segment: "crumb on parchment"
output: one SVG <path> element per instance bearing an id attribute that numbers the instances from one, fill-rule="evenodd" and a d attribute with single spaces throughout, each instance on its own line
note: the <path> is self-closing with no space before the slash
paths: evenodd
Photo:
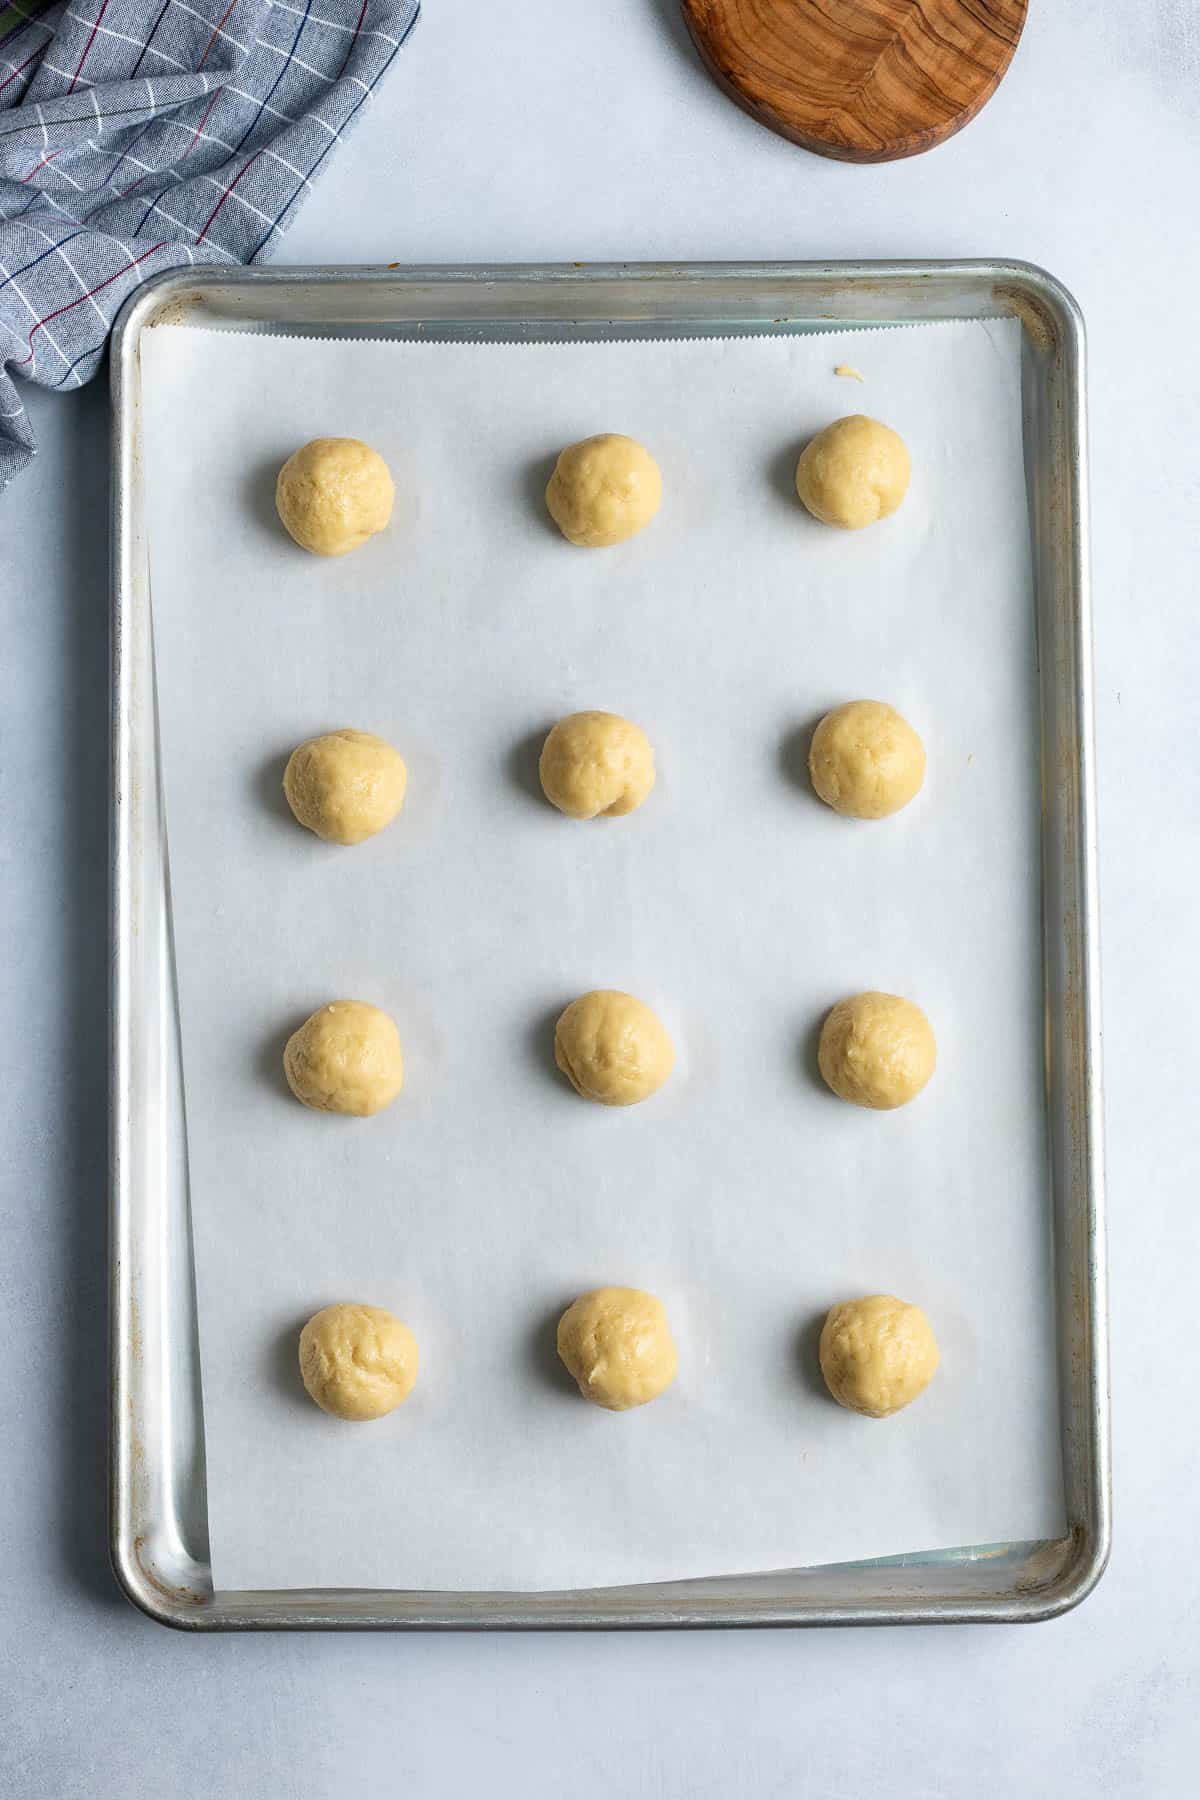
<path id="1" fill-rule="evenodd" d="M 837 376 L 854 379 L 861 382 L 866 379 L 857 368 L 847 364 L 840 364 L 835 366 L 833 373 Z"/>

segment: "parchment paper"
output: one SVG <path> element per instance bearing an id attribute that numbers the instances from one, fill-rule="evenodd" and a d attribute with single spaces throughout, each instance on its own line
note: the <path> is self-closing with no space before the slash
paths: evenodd
<path id="1" fill-rule="evenodd" d="M 162 328 L 144 339 L 146 466 L 197 1251 L 212 1552 L 219 1585 L 364 1584 L 410 1587 L 560 1587 L 688 1577 L 1038 1536 L 1061 1530 L 1042 1108 L 1034 640 L 1014 324 L 984 323 L 773 340 L 513 347 L 298 341 Z M 619 1417 L 583 1404 L 554 1360 L 553 1321 L 575 1293 L 606 1281 L 644 1286 L 664 1297 L 680 1347 L 680 1378 L 660 1402 Z M 942 1370 L 920 1403 L 886 1423 L 852 1417 L 825 1397 L 815 1362 L 815 1328 L 834 1299 L 889 1290 L 926 1307 L 943 1348 Z M 384 1422 L 350 1427 L 321 1415 L 299 1388 L 295 1337 L 311 1311 L 341 1297 L 388 1305 L 416 1331 L 423 1367 L 411 1401 Z M 815 1029 L 834 999 L 871 986 L 914 996 L 933 1020 L 941 1054 L 935 1081 L 910 1109 L 877 1116 L 835 1101 L 815 1075 Z M 807 729 L 830 704 L 865 695 L 894 702 L 927 740 L 929 779 L 913 806 L 878 825 L 841 820 L 814 800 L 803 773 Z M 295 549 L 272 513 L 274 472 L 294 446 L 319 433 L 362 436 L 388 458 L 400 492 L 394 527 L 358 554 L 328 562 Z M 279 1064 L 284 1038 L 318 1003 L 337 996 L 374 1000 L 397 1018 L 408 1063 L 402 1098 L 370 1122 L 307 1113 L 285 1092 Z M 291 821 L 279 789 L 285 755 L 302 738 L 346 723 L 384 733 L 408 759 L 409 799 L 391 830 L 355 850 L 325 846 Z M 658 1009 L 677 1041 L 678 1069 L 659 1097 L 628 1112 L 587 1106 L 552 1069 L 552 1021 L 567 1000 L 594 985 L 627 988 Z M 662 463 L 666 500 L 657 522 L 628 545 L 598 553 L 570 548 L 546 522 L 540 491 L 560 445 L 603 428 L 641 437 Z M 583 706 L 615 709 L 642 723 L 658 750 L 658 789 L 636 816 L 592 825 L 567 822 L 539 798 L 535 751 L 555 717 Z M 815 428 L 851 410 L 882 416 L 910 442 L 914 483 L 894 520 L 854 535 L 809 521 L 790 486 L 798 447 Z"/>

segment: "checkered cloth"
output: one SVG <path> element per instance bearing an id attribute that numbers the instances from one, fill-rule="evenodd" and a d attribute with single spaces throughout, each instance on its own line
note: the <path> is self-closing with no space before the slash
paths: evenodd
<path id="1" fill-rule="evenodd" d="M 152 274 L 187 263 L 255 261 L 270 254 L 326 160 L 417 22 L 419 0 L 66 0 L 0 0 L 0 486 L 34 454 L 33 436 L 12 375 L 59 389 L 78 387 L 96 372 L 114 315 L 133 288 Z"/>

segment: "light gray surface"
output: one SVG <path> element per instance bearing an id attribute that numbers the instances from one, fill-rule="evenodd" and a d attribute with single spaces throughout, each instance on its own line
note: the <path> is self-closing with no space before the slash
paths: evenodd
<path id="1" fill-rule="evenodd" d="M 106 399 L 99 386 L 63 402 L 31 395 L 43 450 L 0 514 L 0 586 L 7 630 L 0 670 L 4 956 L 0 968 L 5 1136 L 0 1294 L 5 1305 L 4 1482 L 0 1486 L 0 1793 L 40 1797 L 330 1796 L 347 1788 L 457 1797 L 477 1782 L 500 1794 L 596 1790 L 604 1770 L 629 1796 L 849 1794 L 1182 1796 L 1194 1791 L 1200 1622 L 1188 1519 L 1197 1477 L 1192 1368 L 1180 1338 L 1192 1318 L 1199 1163 L 1190 1051 L 1200 786 L 1191 714 L 1198 658 L 1194 589 L 1199 353 L 1194 332 L 1200 156 L 1200 32 L 1190 0 L 1096 1 L 1069 18 L 1038 2 L 1006 85 L 967 134 L 926 158 L 875 170 L 824 164 L 772 139 L 711 91 L 687 54 L 670 0 L 566 11 L 556 0 L 527 0 L 495 37 L 468 0 L 435 4 L 350 147 L 329 172 L 286 246 L 292 261 L 710 255 L 1016 255 L 1045 263 L 1072 287 L 1089 317 L 1114 1356 L 1116 1551 L 1100 1590 L 1068 1619 L 1037 1628 L 593 1639 L 179 1639 L 142 1622 L 114 1596 L 103 1561 L 102 1450 Z"/>

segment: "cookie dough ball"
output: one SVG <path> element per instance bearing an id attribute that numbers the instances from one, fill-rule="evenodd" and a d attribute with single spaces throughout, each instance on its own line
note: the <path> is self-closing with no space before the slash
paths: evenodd
<path id="1" fill-rule="evenodd" d="M 571 1002 L 557 1021 L 554 1046 L 556 1063 L 582 1097 L 609 1106 L 630 1106 L 648 1098 L 664 1084 L 674 1067 L 674 1049 L 669 1034 L 654 1012 L 641 1001 L 623 991 L 595 990 Z"/>
<path id="2" fill-rule="evenodd" d="M 936 1046 L 933 1031 L 923 1011 L 909 1000 L 873 990 L 839 1001 L 826 1017 L 819 1037 L 818 1060 L 822 1077 L 837 1096 L 852 1103 L 877 1110 L 892 1110 L 914 1099 L 932 1076 L 936 1062 Z"/>
<path id="3" fill-rule="evenodd" d="M 394 485 L 384 458 L 364 443 L 354 438 L 316 438 L 299 449 L 284 464 L 277 477 L 276 504 L 279 517 L 294 541 L 309 552 L 325 556 L 340 556 L 354 550 L 387 525 L 393 511 Z"/>
<path id="4" fill-rule="evenodd" d="M 306 1390 L 319 1407 L 342 1420 L 361 1421 L 379 1418 L 401 1405 L 413 1388 L 419 1368 L 417 1342 L 408 1327 L 386 1309 L 361 1303 L 343 1302 L 326 1307 L 314 1315 L 303 1328 L 299 1342 L 299 1366 Z"/>
<path id="5" fill-rule="evenodd" d="M 553 805 L 569 817 L 580 819 L 623 816 L 639 807 L 655 785 L 654 751 L 640 727 L 614 713 L 587 710 L 563 718 L 551 729 L 540 756 L 539 772 L 543 790 Z"/>
<path id="6" fill-rule="evenodd" d="M 913 1402 L 928 1385 L 940 1363 L 939 1350 L 929 1321 L 921 1309 L 890 1295 L 875 1295 L 838 1303 L 828 1313 L 819 1340 L 819 1359 L 823 1375 L 832 1397 L 845 1408 L 873 1418 L 884 1418 Z"/>
<path id="7" fill-rule="evenodd" d="M 290 755 L 282 784 L 290 807 L 298 822 L 321 838 L 342 845 L 355 845 L 381 831 L 394 819 L 403 804 L 407 779 L 406 767 L 399 753 L 384 739 L 372 733 L 345 728 L 307 740 Z"/>
<path id="8" fill-rule="evenodd" d="M 798 496 L 810 513 L 825 523 L 844 529 L 859 529 L 896 512 L 905 496 L 912 466 L 906 445 L 897 433 L 881 423 L 859 414 L 834 421 L 811 440 L 798 459 L 795 481 Z"/>
<path id="9" fill-rule="evenodd" d="M 661 505 L 662 483 L 658 465 L 648 451 L 633 438 L 609 432 L 588 438 L 561 451 L 546 491 L 546 505 L 556 525 L 569 541 L 582 547 L 608 547 L 632 537 L 652 520 Z"/>
<path id="10" fill-rule="evenodd" d="M 285 1076 L 294 1095 L 309 1108 L 357 1116 L 370 1116 L 386 1108 L 398 1096 L 403 1084 L 403 1059 L 397 1027 L 389 1015 L 373 1005 L 355 1000 L 337 1000 L 321 1007 L 288 1039 L 283 1058 Z"/>
<path id="11" fill-rule="evenodd" d="M 660 1395 L 674 1380 L 677 1369 L 677 1354 L 664 1307 L 656 1296 L 633 1288 L 609 1286 L 598 1289 L 577 1298 L 560 1319 L 557 1331 L 557 1347 L 559 1356 L 586 1399 L 611 1411 L 621 1411 L 645 1404 Z"/>
<path id="12" fill-rule="evenodd" d="M 925 750 L 920 736 L 894 708 L 882 702 L 861 699 L 836 707 L 821 720 L 813 736 L 809 758 L 810 779 L 818 796 L 838 813 L 861 819 L 881 819 L 905 807 L 922 787 L 925 770 Z"/>

